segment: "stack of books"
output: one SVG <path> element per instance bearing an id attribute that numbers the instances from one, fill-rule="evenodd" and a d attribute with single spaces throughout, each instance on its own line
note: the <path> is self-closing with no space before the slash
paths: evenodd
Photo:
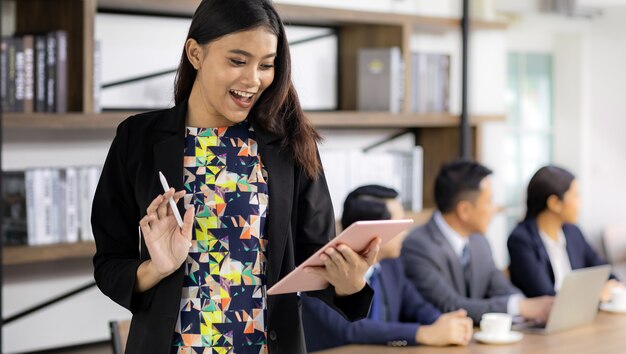
<path id="1" fill-rule="evenodd" d="M 3 224 L 3 244 L 8 245 L 38 245 L 68 242 L 88 241 L 93 240 L 90 221 L 92 201 L 102 168 L 94 165 L 81 167 L 51 168 L 36 168 L 23 171 L 15 171 L 3 172 L 3 185 L 2 195 L 4 207 Z"/>
<path id="2" fill-rule="evenodd" d="M 68 75 L 67 66 L 67 31 L 58 30 L 42 34 L 28 34 L 1 38 L 1 47 L 0 68 L 1 72 L 0 89 L 3 111 L 8 112 L 22 112 L 26 113 L 39 112 L 66 112 L 68 96 L 67 79 Z"/>

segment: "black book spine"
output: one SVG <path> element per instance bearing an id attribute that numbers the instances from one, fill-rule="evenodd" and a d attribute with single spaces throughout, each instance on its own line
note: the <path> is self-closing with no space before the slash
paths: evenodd
<path id="1" fill-rule="evenodd" d="M 35 112 L 46 112 L 46 72 L 47 68 L 46 63 L 46 37 L 43 35 L 35 35 L 35 60 L 34 58 L 35 65 L 35 95 L 34 99 L 35 103 Z"/>

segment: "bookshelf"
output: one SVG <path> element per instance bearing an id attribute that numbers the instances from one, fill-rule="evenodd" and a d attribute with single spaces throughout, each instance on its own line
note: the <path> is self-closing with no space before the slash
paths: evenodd
<path id="1" fill-rule="evenodd" d="M 441 163 L 458 156 L 458 149 L 460 116 L 448 113 L 436 113 L 418 114 L 410 111 L 410 100 L 405 100 L 403 110 L 397 114 L 386 112 L 361 112 L 356 110 L 356 65 L 358 49 L 364 47 L 396 46 L 401 48 L 404 63 L 410 62 L 410 37 L 416 33 L 429 33 L 440 34 L 460 32 L 461 20 L 456 18 L 434 17 L 394 13 L 384 13 L 299 5 L 275 4 L 286 24 L 303 25 L 321 25 L 337 27 L 339 39 L 339 88 L 338 92 L 339 110 L 331 112 L 307 112 L 308 116 L 317 128 L 338 129 L 362 128 L 371 129 L 394 128 L 413 129 L 417 143 L 424 147 L 424 191 L 432 190 L 436 173 Z M 95 15 L 98 9 L 135 13 L 191 15 L 198 4 L 198 0 L 17 0 L 15 23 L 17 32 L 32 32 L 62 29 L 68 32 L 68 113 L 57 114 L 51 113 L 4 113 L 2 119 L 2 127 L 5 131 L 32 129 L 55 131 L 68 131 L 103 130 L 112 131 L 123 119 L 139 112 L 115 112 L 93 113 L 93 60 Z M 5 247 L 3 265 L 20 264 L 32 262 L 42 262 L 75 257 L 90 257 L 94 250 L 93 243 L 65 244 L 36 247 Z M 485 122 L 504 120 L 504 115 L 485 115 L 477 114 L 470 117 L 473 140 L 480 134 L 480 125 Z M 472 30 L 491 31 L 500 31 L 508 28 L 504 22 L 471 21 Z M 410 65 L 406 65 L 404 76 L 405 98 L 410 96 Z M 427 208 L 434 206 L 434 202 L 428 192 L 424 194 L 423 206 Z M 474 144 L 474 157 L 480 147 Z"/>

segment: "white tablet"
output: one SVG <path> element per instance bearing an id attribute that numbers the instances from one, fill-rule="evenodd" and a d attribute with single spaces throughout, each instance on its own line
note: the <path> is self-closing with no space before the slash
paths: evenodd
<path id="1" fill-rule="evenodd" d="M 324 264 L 319 257 L 326 248 L 330 246 L 334 247 L 340 244 L 344 244 L 348 246 L 358 253 L 363 252 L 371 241 L 377 236 L 381 238 L 381 246 L 402 232 L 408 229 L 413 224 L 413 220 L 409 219 L 404 219 L 400 220 L 391 220 L 359 221 L 352 224 L 339 235 L 332 240 L 278 282 L 267 291 L 267 295 L 272 295 L 319 290 L 325 289 L 329 284 L 326 280 L 314 274 L 304 272 L 304 268 L 308 266 L 320 266 Z"/>

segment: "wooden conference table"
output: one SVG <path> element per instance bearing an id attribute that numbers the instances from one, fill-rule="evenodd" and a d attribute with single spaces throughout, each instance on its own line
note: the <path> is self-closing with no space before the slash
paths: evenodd
<path id="1" fill-rule="evenodd" d="M 546 335 L 525 333 L 523 338 L 519 343 L 504 345 L 491 345 L 481 344 L 473 340 L 467 347 L 393 347 L 369 345 L 353 345 L 317 352 L 317 354 L 406 354 L 410 353 L 421 354 L 545 354 L 619 354 L 626 353 L 626 314 L 613 314 L 600 311 L 592 324 L 562 332 Z"/>

